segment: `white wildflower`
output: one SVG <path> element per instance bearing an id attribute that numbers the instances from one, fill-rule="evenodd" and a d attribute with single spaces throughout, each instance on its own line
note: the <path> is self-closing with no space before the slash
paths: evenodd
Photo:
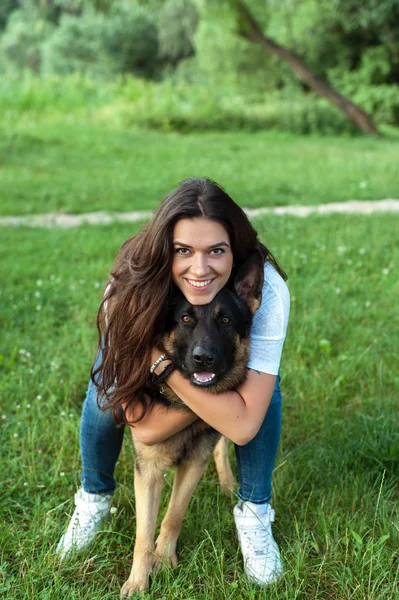
<path id="1" fill-rule="evenodd" d="M 13 436 L 14 438 L 18 438 L 19 437 L 18 433 L 14 433 Z"/>
<path id="2" fill-rule="evenodd" d="M 41 395 L 37 395 L 36 398 L 37 400 L 41 400 L 42 398 L 42 396 Z"/>
<path id="3" fill-rule="evenodd" d="M 382 271 L 383 276 L 384 275 L 388 275 L 389 274 L 389 270 L 388 268 L 384 268 Z"/>
<path id="4" fill-rule="evenodd" d="M 117 507 L 112 506 L 110 509 L 110 513 L 112 514 L 116 514 L 117 510 Z"/>
<path id="5" fill-rule="evenodd" d="M 42 286 L 42 282 L 43 284 L 42 279 L 41 281 L 40 279 L 36 281 L 36 284 L 38 287 Z"/>
<path id="6" fill-rule="evenodd" d="M 366 253 L 366 249 L 364 248 L 360 248 L 359 250 L 359 254 L 364 255 Z"/>
<path id="7" fill-rule="evenodd" d="M 41 310 L 41 305 L 36 305 L 36 310 L 39 311 Z"/>

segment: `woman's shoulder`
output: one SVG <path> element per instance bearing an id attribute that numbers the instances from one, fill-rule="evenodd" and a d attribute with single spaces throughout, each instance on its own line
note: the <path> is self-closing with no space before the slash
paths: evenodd
<path id="1" fill-rule="evenodd" d="M 251 336 L 272 339 L 284 339 L 287 327 L 290 309 L 290 299 L 288 287 L 283 278 L 270 263 L 266 262 L 264 269 L 264 282 L 262 290 L 262 299 L 260 307 L 255 313 L 252 327 Z"/>
<path id="2" fill-rule="evenodd" d="M 266 261 L 264 268 L 264 281 L 262 291 L 262 305 L 265 298 L 272 296 L 279 296 L 283 301 L 288 300 L 289 302 L 289 290 L 287 285 L 283 278 L 273 266 L 272 264 Z"/>

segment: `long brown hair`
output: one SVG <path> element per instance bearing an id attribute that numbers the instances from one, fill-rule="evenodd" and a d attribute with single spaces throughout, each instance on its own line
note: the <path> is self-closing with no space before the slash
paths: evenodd
<path id="1" fill-rule="evenodd" d="M 165 197 L 150 221 L 139 234 L 127 240 L 122 246 L 116 258 L 97 317 L 101 364 L 92 368 L 91 377 L 98 390 L 102 409 L 112 406 L 114 418 L 119 425 L 125 420 L 120 408 L 141 404 L 141 419 L 145 413 L 144 391 L 148 380 L 152 349 L 164 330 L 164 320 L 168 305 L 176 289 L 172 281 L 173 233 L 176 223 L 182 219 L 205 218 L 221 223 L 229 234 L 234 260 L 231 282 L 240 267 L 253 252 L 261 252 L 264 259 L 270 261 L 285 280 L 286 276 L 269 250 L 257 239 L 257 233 L 244 212 L 219 185 L 207 178 L 192 178 L 184 181 Z"/>

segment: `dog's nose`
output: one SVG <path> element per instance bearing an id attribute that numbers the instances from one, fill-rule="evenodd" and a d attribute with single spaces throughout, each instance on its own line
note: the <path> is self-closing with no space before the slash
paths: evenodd
<path id="1" fill-rule="evenodd" d="M 193 353 L 193 358 L 195 362 L 199 365 L 206 366 L 210 366 L 214 363 L 215 359 L 215 358 L 209 350 L 200 346 L 198 346 L 194 348 Z"/>

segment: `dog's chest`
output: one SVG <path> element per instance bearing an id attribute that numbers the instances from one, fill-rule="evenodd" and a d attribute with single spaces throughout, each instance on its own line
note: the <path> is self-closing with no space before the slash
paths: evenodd
<path id="1" fill-rule="evenodd" d="M 212 453 L 220 436 L 218 432 L 199 419 L 194 423 L 167 440 L 158 444 L 151 446 L 147 446 L 138 441 L 133 434 L 133 439 L 136 451 L 136 458 L 141 468 L 147 469 L 153 466 L 156 468 L 175 467 L 187 461 L 206 461 Z"/>

